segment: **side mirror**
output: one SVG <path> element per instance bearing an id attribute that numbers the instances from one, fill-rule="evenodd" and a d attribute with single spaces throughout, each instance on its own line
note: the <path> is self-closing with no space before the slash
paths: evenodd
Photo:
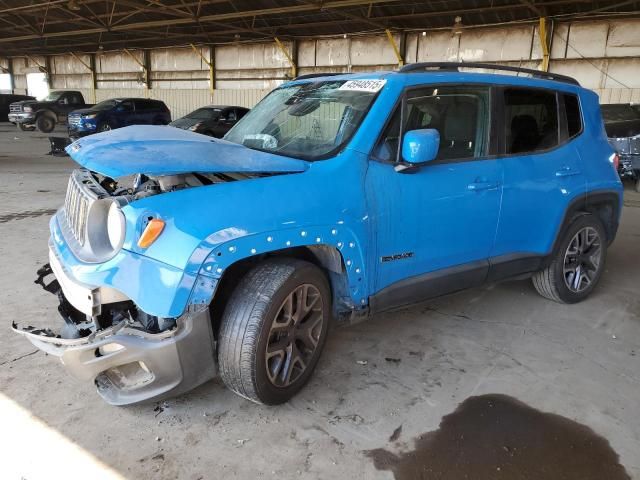
<path id="1" fill-rule="evenodd" d="M 406 132 L 403 139 L 402 146 L 402 158 L 405 163 L 405 168 L 426 163 L 431 161 L 436 158 L 439 148 L 440 135 L 436 129 L 419 129 Z"/>

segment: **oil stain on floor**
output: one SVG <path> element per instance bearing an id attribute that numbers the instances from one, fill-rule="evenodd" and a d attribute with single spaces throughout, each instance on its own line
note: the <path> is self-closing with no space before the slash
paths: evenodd
<path id="1" fill-rule="evenodd" d="M 509 396 L 496 394 L 469 397 L 451 414 L 444 417 L 438 430 L 422 435 L 416 439 L 414 450 L 397 455 L 383 448 L 366 452 L 378 470 L 391 470 L 396 480 L 459 480 L 626 480 L 630 478 L 608 441 L 587 427 L 562 416 L 539 411 Z"/>

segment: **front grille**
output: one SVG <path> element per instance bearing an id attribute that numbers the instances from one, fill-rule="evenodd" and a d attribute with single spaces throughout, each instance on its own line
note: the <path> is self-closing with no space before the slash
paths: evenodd
<path id="1" fill-rule="evenodd" d="M 80 124 L 81 117 L 78 113 L 74 115 L 69 115 L 68 118 L 68 124 L 71 129 L 71 127 L 75 128 L 79 126 Z"/>
<path id="2" fill-rule="evenodd" d="M 20 105 L 10 105 L 10 113 L 18 113 L 22 112 L 22 106 Z"/>
<path id="3" fill-rule="evenodd" d="M 91 198 L 83 192 L 84 190 L 75 175 L 71 175 L 65 200 L 64 209 L 66 220 L 71 231 L 76 240 L 83 246 L 85 242 L 87 217 Z"/>

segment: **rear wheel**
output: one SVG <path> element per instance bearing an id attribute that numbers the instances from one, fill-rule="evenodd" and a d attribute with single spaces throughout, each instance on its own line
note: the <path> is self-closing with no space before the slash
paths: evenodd
<path id="1" fill-rule="evenodd" d="M 561 303 L 576 303 L 586 298 L 593 291 L 603 273 L 606 256 L 606 235 L 601 222 L 593 215 L 585 214 L 574 221 L 564 235 L 549 266 L 533 276 L 533 283 L 536 289 L 542 296 Z"/>
<path id="2" fill-rule="evenodd" d="M 50 133 L 55 127 L 56 121 L 48 114 L 43 114 L 38 116 L 36 123 L 38 130 L 44 133 Z"/>
<path id="3" fill-rule="evenodd" d="M 221 376 L 226 386 L 236 393 L 257 403 L 273 405 L 285 402 L 295 395 L 308 381 L 318 361 L 328 333 L 331 307 L 331 299 L 328 281 L 324 273 L 313 264 L 295 259 L 274 259 L 258 265 L 243 278 L 232 294 L 221 320 L 218 347 L 218 358 Z"/>

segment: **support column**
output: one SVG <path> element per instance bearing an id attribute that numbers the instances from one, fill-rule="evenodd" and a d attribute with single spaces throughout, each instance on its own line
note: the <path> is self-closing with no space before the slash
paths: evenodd
<path id="1" fill-rule="evenodd" d="M 141 61 L 133 54 L 127 49 L 123 50 L 142 68 L 143 82 L 146 88 L 146 93 L 147 99 L 149 96 L 149 91 L 150 87 L 149 80 L 149 71 L 147 65 L 148 59 L 148 55 L 143 50 L 143 61 Z"/>
<path id="2" fill-rule="evenodd" d="M 201 59 L 209 68 L 209 74 L 210 92 L 213 96 L 215 89 L 215 69 L 214 64 L 215 52 L 213 44 L 210 48 L 210 58 L 208 59 L 203 55 L 201 50 L 197 49 L 194 44 L 190 44 L 194 52 L 199 55 Z"/>
<path id="3" fill-rule="evenodd" d="M 398 63 L 398 68 L 402 68 L 404 64 L 404 60 L 400 50 L 397 45 L 393 36 L 393 35 L 389 29 L 385 29 L 385 32 L 387 36 L 387 38 L 393 49 L 397 59 Z"/>
<path id="4" fill-rule="evenodd" d="M 283 53 L 287 59 L 291 67 L 290 74 L 292 79 L 297 77 L 297 65 L 293 57 L 282 43 L 277 37 L 273 37 L 275 42 L 279 48 Z M 295 48 L 295 45 L 296 44 L 292 43 L 292 52 Z"/>
<path id="5" fill-rule="evenodd" d="M 90 60 L 89 64 L 88 64 L 73 52 L 70 52 L 72 56 L 82 64 L 86 68 L 90 71 L 91 78 L 92 94 L 92 101 L 94 104 L 97 103 L 96 98 L 96 89 L 97 85 L 95 71 L 95 60 L 93 55 L 90 55 Z"/>
<path id="6" fill-rule="evenodd" d="M 548 25 L 546 17 L 540 17 L 539 22 L 539 30 L 538 28 L 539 37 L 542 53 L 542 61 L 541 68 L 543 72 L 548 72 L 549 66 L 550 52 L 550 48 L 548 32 L 547 25 Z"/>

